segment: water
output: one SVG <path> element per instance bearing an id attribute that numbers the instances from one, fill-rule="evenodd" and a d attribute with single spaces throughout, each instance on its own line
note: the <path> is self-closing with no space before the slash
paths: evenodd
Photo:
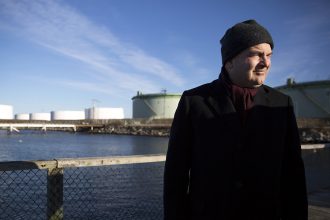
<path id="1" fill-rule="evenodd" d="M 167 137 L 130 136 L 126 135 L 112 135 L 96 134 L 80 133 L 58 132 L 50 132 L 44 133 L 38 130 L 34 131 L 22 131 L 19 133 L 14 133 L 8 134 L 7 131 L 0 130 L 0 161 L 33 160 L 50 160 L 56 158 L 97 157 L 127 155 L 156 154 L 166 153 L 168 141 Z"/>
<path id="2" fill-rule="evenodd" d="M 63 192 L 64 206 L 64 219 L 133 219 L 137 220 L 152 219 L 162 219 L 162 182 L 164 162 L 159 163 L 123 165 L 99 167 L 75 168 L 67 168 L 64 172 L 64 188 Z M 0 161 L 35 160 L 50 160 L 57 158 L 98 157 L 125 155 L 135 155 L 162 154 L 166 153 L 168 138 L 164 137 L 131 136 L 60 132 L 22 131 L 18 133 L 7 134 L 7 131 L 0 130 Z M 24 171 L 0 171 L 0 219 L 44 219 L 47 208 L 47 170 Z"/>
<path id="3" fill-rule="evenodd" d="M 326 147 L 328 148 L 309 150 L 303 150 L 302 152 L 302 156 L 304 161 L 305 169 L 307 184 L 307 188 L 309 193 L 316 192 L 323 188 L 330 188 L 330 147 Z"/>

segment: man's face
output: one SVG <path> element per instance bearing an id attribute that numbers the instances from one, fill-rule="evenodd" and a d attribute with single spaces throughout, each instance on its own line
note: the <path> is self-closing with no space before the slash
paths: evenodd
<path id="1" fill-rule="evenodd" d="M 265 43 L 262 43 L 246 49 L 240 53 L 230 61 L 226 62 L 225 67 L 227 71 L 232 82 L 237 85 L 243 87 L 247 87 L 251 88 L 253 87 L 257 87 L 263 84 L 266 79 L 269 70 L 271 65 L 271 60 L 272 50 L 269 44 Z"/>

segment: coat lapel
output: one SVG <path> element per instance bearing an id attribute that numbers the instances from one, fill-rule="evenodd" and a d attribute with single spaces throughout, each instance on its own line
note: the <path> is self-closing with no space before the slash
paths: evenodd
<path id="1" fill-rule="evenodd" d="M 215 80 L 212 84 L 211 90 L 212 88 L 211 94 L 207 99 L 206 101 L 211 110 L 217 118 L 221 119 L 221 122 L 225 123 L 227 128 L 236 131 L 238 131 L 241 126 L 238 113 L 237 113 L 233 104 L 230 97 L 229 93 L 219 81 L 220 80 Z"/>
<path id="2" fill-rule="evenodd" d="M 266 108 L 270 106 L 270 102 L 269 91 L 267 87 L 263 86 L 261 86 L 258 90 L 257 94 L 254 98 L 254 103 L 252 108 L 248 114 L 246 123 L 245 128 L 247 130 L 256 130 L 257 128 L 264 127 L 260 125 L 267 122 L 267 120 L 263 117 L 265 117 L 265 113 L 264 109 L 266 106 Z"/>
<path id="3" fill-rule="evenodd" d="M 263 86 L 261 86 L 258 90 L 258 91 L 254 99 L 254 106 L 270 106 L 270 104 L 269 91 L 267 87 Z"/>
<path id="4" fill-rule="evenodd" d="M 236 113 L 236 111 L 229 94 L 219 81 L 220 80 L 216 80 L 212 82 L 211 93 L 209 97 L 207 97 L 207 101 L 209 105 L 209 107 L 213 109 L 214 113 L 218 116 L 220 116 L 224 114 L 231 114 Z"/>

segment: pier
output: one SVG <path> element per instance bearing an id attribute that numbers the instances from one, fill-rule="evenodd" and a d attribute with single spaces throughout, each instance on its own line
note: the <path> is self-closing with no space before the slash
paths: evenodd
<path id="1" fill-rule="evenodd" d="M 73 124 L 61 124 L 43 123 L 10 123 L 4 124 L 6 123 L 0 123 L 0 127 L 6 129 L 11 132 L 19 132 L 19 129 L 32 129 L 30 128 L 38 129 L 38 128 L 42 130 L 43 131 L 47 131 L 47 129 L 52 128 L 71 128 L 74 132 L 77 130 L 77 126 Z"/>
<path id="2" fill-rule="evenodd" d="M 104 125 L 96 124 L 73 124 L 61 123 L 41 122 L 30 122 L 26 123 L 0 123 L 0 129 L 4 129 L 9 131 L 10 132 L 20 132 L 20 130 L 29 129 L 40 129 L 41 131 L 54 130 L 69 130 L 75 132 L 79 130 L 86 129 L 92 131 L 93 131 L 94 128 L 98 128 L 103 126 Z"/>
<path id="3" fill-rule="evenodd" d="M 169 136 L 170 129 L 172 120 L 168 119 L 164 120 L 160 119 L 151 120 L 143 119 L 113 119 L 111 120 L 66 120 L 40 121 L 22 120 L 0 120 L 0 129 L 8 130 L 8 132 L 18 132 L 22 130 L 38 129 L 42 131 L 52 130 L 53 131 L 62 131 L 85 132 L 101 134 L 110 134 L 133 135 L 156 136 Z"/>

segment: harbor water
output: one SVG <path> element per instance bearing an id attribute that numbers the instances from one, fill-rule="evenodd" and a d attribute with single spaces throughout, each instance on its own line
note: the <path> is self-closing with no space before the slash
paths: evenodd
<path id="1" fill-rule="evenodd" d="M 136 136 L 120 135 L 108 135 L 81 133 L 59 132 L 50 131 L 44 132 L 37 130 L 24 130 L 19 133 L 14 133 L 8 134 L 8 132 L 4 130 L 0 130 L 0 161 L 34 160 L 51 160 L 57 158 L 97 157 L 132 155 L 159 154 L 166 153 L 168 140 L 167 137 Z"/>

